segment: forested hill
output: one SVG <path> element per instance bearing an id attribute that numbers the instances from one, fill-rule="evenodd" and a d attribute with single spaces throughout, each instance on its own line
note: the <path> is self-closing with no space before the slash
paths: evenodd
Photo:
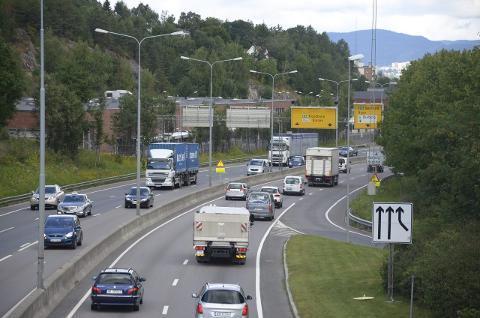
<path id="1" fill-rule="evenodd" d="M 142 96 L 158 95 L 165 91 L 168 95 L 191 96 L 195 90 L 200 97 L 209 95 L 209 69 L 206 65 L 180 59 L 181 55 L 212 61 L 243 56 L 243 61 L 215 65 L 213 96 L 245 98 L 249 95 L 249 84 L 251 80 L 264 82 L 265 86 L 258 92 L 265 97 L 271 96 L 269 77 L 250 74 L 249 69 L 275 73 L 297 69 L 298 73 L 293 76 L 276 78 L 279 87 L 287 85 L 293 90 L 306 91 L 319 91 L 320 84 L 329 85 L 318 81 L 319 76 L 335 79 L 345 78 L 349 50 L 346 42 L 332 43 L 326 33 L 319 33 L 309 26 L 299 26 L 285 30 L 280 27 L 270 27 L 264 24 L 255 25 L 250 22 L 240 20 L 229 22 L 199 15 L 193 12 L 183 13 L 178 17 L 155 12 L 147 5 L 142 4 L 130 9 L 122 2 L 111 3 L 107 0 L 102 3 L 95 0 L 44 0 L 45 49 L 47 84 L 59 86 L 72 93 L 82 102 L 102 95 L 106 89 L 127 89 L 135 92 L 136 78 L 137 45 L 134 40 L 95 32 L 96 27 L 141 38 L 181 30 L 191 32 L 189 37 L 172 36 L 146 40 L 142 46 Z M 27 74 L 24 95 L 34 95 L 38 88 L 39 42 L 40 10 L 38 0 L 3 0 L 0 5 L 0 26 L 2 41 L 19 53 L 24 70 Z M 251 55 L 246 52 L 253 46 L 257 49 Z"/>

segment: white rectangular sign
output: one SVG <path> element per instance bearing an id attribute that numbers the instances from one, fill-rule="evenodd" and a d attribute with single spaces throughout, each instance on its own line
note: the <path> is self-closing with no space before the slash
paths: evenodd
<path id="1" fill-rule="evenodd" d="M 391 202 L 374 202 L 373 206 L 372 235 L 374 243 L 403 243 L 412 244 L 413 209 L 413 203 Z"/>

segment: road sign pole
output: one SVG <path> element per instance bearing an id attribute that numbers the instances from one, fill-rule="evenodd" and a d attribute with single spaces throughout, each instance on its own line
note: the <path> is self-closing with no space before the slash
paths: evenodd
<path id="1" fill-rule="evenodd" d="M 413 318 L 413 301 L 414 289 L 414 285 L 415 275 L 412 275 L 411 280 L 411 290 L 410 301 L 410 305 L 409 318 Z"/>
<path id="2" fill-rule="evenodd" d="M 389 246 L 389 257 L 388 276 L 388 294 L 390 298 L 390 301 L 393 302 L 394 300 L 394 284 L 393 280 L 394 276 L 393 272 L 394 270 L 394 244 L 390 243 Z"/>

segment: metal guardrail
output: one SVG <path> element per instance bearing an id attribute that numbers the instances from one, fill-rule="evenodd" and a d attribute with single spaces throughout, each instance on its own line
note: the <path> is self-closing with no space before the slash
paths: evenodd
<path id="1" fill-rule="evenodd" d="M 356 223 L 366 227 L 370 229 L 372 228 L 372 222 L 367 220 L 365 220 L 351 213 L 351 211 L 353 210 L 349 209 L 348 214 L 349 222 L 352 221 Z"/>
<path id="2" fill-rule="evenodd" d="M 96 186 L 124 181 L 133 179 L 136 177 L 136 173 L 131 173 L 125 175 L 109 177 L 100 179 L 91 180 L 73 184 L 67 185 L 62 186 L 63 190 L 67 191 L 71 191 Z M 0 206 L 3 206 L 24 201 L 30 199 L 32 193 L 27 193 L 19 195 L 0 198 Z M 227 164 L 238 162 L 252 158 L 250 157 L 241 157 L 222 161 Z M 200 167 L 208 166 L 208 163 L 201 163 Z M 144 172 L 140 175 L 144 176 Z"/>

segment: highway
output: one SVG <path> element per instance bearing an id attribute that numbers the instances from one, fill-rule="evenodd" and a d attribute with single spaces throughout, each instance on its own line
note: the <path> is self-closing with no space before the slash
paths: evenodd
<path id="1" fill-rule="evenodd" d="M 5 314 L 30 292 L 34 289 L 36 282 L 38 231 L 38 210 L 32 211 L 27 201 L 19 204 L 0 208 L 0 278 L 0 282 L 5 286 L 10 286 L 9 291 L 0 298 L 0 317 Z M 135 217 L 136 209 L 125 209 L 123 205 L 125 192 L 131 187 L 135 185 L 135 180 L 88 189 L 79 192 L 86 193 L 93 202 L 92 216 L 80 219 L 84 233 L 84 245 L 77 247 L 77 250 L 61 249 L 48 249 L 45 253 L 45 278 L 49 277 L 56 270 L 84 249 L 99 241 L 116 230 L 119 225 Z M 198 184 L 173 190 L 155 190 L 155 208 L 175 200 L 179 197 L 208 186 L 208 174 L 206 168 L 201 168 L 198 179 Z M 212 179 L 213 184 L 219 184 L 246 175 L 246 163 L 226 165 L 226 175 L 218 175 L 214 173 Z M 54 214 L 57 210 L 46 210 L 46 214 Z M 141 212 L 147 211 L 141 208 Z"/>
<path id="2" fill-rule="evenodd" d="M 193 317 L 194 301 L 191 297 L 192 292 L 197 292 L 204 282 L 240 283 L 247 293 L 254 298 L 249 302 L 250 310 L 250 317 L 292 317 L 285 290 L 282 248 L 289 236 L 301 233 L 319 235 L 344 241 L 349 237 L 353 243 L 371 245 L 371 240 L 366 233 L 349 228 L 352 232 L 347 235 L 344 219 L 347 175 L 341 174 L 339 186 L 331 188 L 317 187 L 307 187 L 306 196 L 284 196 L 283 208 L 277 209 L 275 221 L 256 221 L 252 229 L 247 262 L 244 266 L 220 262 L 205 264 L 196 264 L 192 247 L 192 231 L 193 209 L 184 212 L 153 228 L 142 237 L 127 242 L 94 270 L 71 291 L 49 317 L 115 317 L 126 312 L 137 317 Z M 92 282 L 89 277 L 96 275 L 98 271 L 108 266 L 133 267 L 146 278 L 144 303 L 138 312 L 129 312 L 131 309 L 105 308 L 97 312 L 90 311 L 89 288 Z M 365 164 L 353 166 L 349 181 L 351 191 L 364 187 L 368 182 Z M 245 206 L 245 201 L 226 201 L 222 195 L 214 200 L 206 203 L 227 206 Z M 281 180 L 275 180 L 267 184 L 281 186 Z"/>

